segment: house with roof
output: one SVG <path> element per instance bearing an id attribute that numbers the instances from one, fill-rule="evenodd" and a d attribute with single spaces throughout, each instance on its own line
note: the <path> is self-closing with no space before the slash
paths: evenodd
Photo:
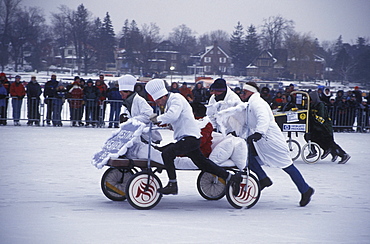
<path id="1" fill-rule="evenodd" d="M 287 60 L 287 49 L 278 49 L 274 51 L 274 53 L 270 50 L 263 50 L 258 57 L 257 57 L 246 67 L 247 71 L 247 76 L 257 77 L 261 79 L 270 80 L 276 79 L 281 76 L 286 72 Z"/>
<path id="2" fill-rule="evenodd" d="M 216 40 L 213 45 L 214 46 L 209 46 L 205 48 L 205 50 L 197 55 L 192 56 L 193 63 L 197 65 L 187 66 L 191 73 L 198 73 L 198 72 L 202 75 L 218 75 L 229 74 L 231 71 L 232 65 L 231 61 L 231 57 L 219 46 Z M 197 72 L 194 71 L 196 68 Z"/>
<path id="3" fill-rule="evenodd" d="M 257 77 L 261 79 L 268 80 L 275 80 L 281 77 L 286 78 L 301 80 L 323 79 L 325 68 L 325 60 L 318 55 L 314 54 L 310 56 L 296 57 L 289 55 L 287 49 L 277 49 L 273 52 L 270 50 L 263 50 L 258 57 L 255 58 L 251 64 L 246 67 L 247 71 L 247 76 Z"/>
<path id="4" fill-rule="evenodd" d="M 148 60 L 149 64 L 149 69 L 153 71 L 181 71 L 186 70 L 186 63 L 190 55 L 185 52 L 182 48 L 175 45 L 169 41 L 163 41 L 158 44 L 152 52 L 152 58 Z"/>
<path id="5" fill-rule="evenodd" d="M 294 57 L 289 57 L 287 61 L 287 67 L 288 69 L 292 79 L 305 80 L 312 80 L 323 79 L 325 70 L 326 63 L 324 58 L 319 56 L 320 55 L 313 54 L 311 57 L 306 55 L 300 58 Z"/>

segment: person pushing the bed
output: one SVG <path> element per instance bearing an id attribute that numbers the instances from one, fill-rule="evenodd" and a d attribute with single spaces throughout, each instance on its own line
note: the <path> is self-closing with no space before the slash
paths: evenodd
<path id="1" fill-rule="evenodd" d="M 153 79 L 146 84 L 145 89 L 151 95 L 157 106 L 165 106 L 165 111 L 162 115 L 152 114 L 149 119 L 156 124 L 170 124 L 173 129 L 176 142 L 165 146 L 161 154 L 169 179 L 168 185 L 158 191 L 163 194 L 178 194 L 178 188 L 174 160 L 177 155 L 185 155 L 190 158 L 197 167 L 202 170 L 216 175 L 222 178 L 227 182 L 232 180 L 233 192 L 234 195 L 238 195 L 241 181 L 241 173 L 233 174 L 233 175 L 229 173 L 224 169 L 205 157 L 200 150 L 200 138 L 201 136 L 200 129 L 194 117 L 191 106 L 185 98 L 180 94 L 168 92 L 162 79 Z"/>

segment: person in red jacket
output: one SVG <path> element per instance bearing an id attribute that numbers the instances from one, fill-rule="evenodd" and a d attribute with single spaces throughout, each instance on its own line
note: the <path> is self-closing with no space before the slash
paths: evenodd
<path id="1" fill-rule="evenodd" d="M 191 88 L 187 87 L 187 83 L 185 81 L 179 89 L 181 95 L 183 95 L 188 102 L 192 102 L 193 100 L 193 94 Z"/>
<path id="2" fill-rule="evenodd" d="M 12 99 L 13 114 L 14 124 L 15 126 L 19 126 L 21 125 L 19 121 L 20 119 L 21 110 L 23 98 L 24 98 L 26 93 L 25 88 L 21 82 L 21 76 L 17 75 L 15 78 L 15 82 L 13 82 L 10 86 L 10 95 Z"/>
<path id="3" fill-rule="evenodd" d="M 83 108 L 83 91 L 79 84 L 80 78 L 78 77 L 79 78 L 76 77 L 67 95 L 70 108 L 70 112 L 72 124 L 72 126 L 82 126 L 84 125 L 81 120 L 82 116 Z"/>
<path id="4" fill-rule="evenodd" d="M 108 87 L 104 81 L 104 75 L 100 74 L 102 75 L 99 75 L 99 79 L 97 81 L 96 79 L 95 85 L 100 91 L 99 104 L 100 106 L 98 118 L 99 118 L 99 122 L 100 126 L 102 126 L 104 122 L 105 117 L 106 105 L 107 104 L 105 101 L 107 97 L 107 93 Z"/>

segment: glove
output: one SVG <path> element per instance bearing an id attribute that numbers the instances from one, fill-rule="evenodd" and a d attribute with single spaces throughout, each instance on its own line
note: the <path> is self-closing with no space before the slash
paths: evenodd
<path id="1" fill-rule="evenodd" d="M 155 124 L 158 123 L 157 116 L 158 118 L 158 115 L 154 113 L 149 117 L 149 118 L 151 122 Z"/>
<path id="2" fill-rule="evenodd" d="M 124 113 L 120 115 L 120 123 L 122 123 L 126 122 L 129 118 L 128 118 L 126 113 Z"/>
<path id="3" fill-rule="evenodd" d="M 252 144 L 252 141 L 256 142 L 257 141 L 261 139 L 262 136 L 263 135 L 257 132 L 255 132 L 255 133 L 249 136 L 248 135 L 247 142 L 248 144 Z"/>

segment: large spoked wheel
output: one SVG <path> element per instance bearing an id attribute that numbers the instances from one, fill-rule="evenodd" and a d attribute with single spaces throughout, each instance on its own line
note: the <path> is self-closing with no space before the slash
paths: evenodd
<path id="1" fill-rule="evenodd" d="M 295 140 L 289 140 L 285 141 L 287 142 L 290 154 L 292 160 L 294 161 L 300 156 L 301 152 L 301 148 L 299 143 Z"/>
<path id="2" fill-rule="evenodd" d="M 131 206 L 137 209 L 141 210 L 145 210 L 150 209 L 156 206 L 162 198 L 162 194 L 158 193 L 158 189 L 162 188 L 162 184 L 159 178 L 152 172 L 143 171 L 135 174 L 131 177 L 127 183 L 126 188 L 126 194 L 127 200 Z"/>
<path id="3" fill-rule="evenodd" d="M 108 168 L 104 173 L 101 180 L 101 188 L 105 196 L 109 199 L 115 201 L 124 201 L 126 198 L 125 190 L 127 182 L 129 179 L 133 174 L 132 170 L 122 169 L 112 168 Z"/>
<path id="4" fill-rule="evenodd" d="M 217 176 L 207 172 L 202 171 L 199 175 L 197 181 L 197 188 L 200 195 L 204 198 L 208 200 L 218 200 L 225 196 L 226 183 L 225 180 Z"/>
<path id="5" fill-rule="evenodd" d="M 246 208 L 248 209 L 254 206 L 258 201 L 260 197 L 261 192 L 260 189 L 259 182 L 257 179 L 257 177 L 252 174 L 247 175 L 243 173 L 243 180 L 240 186 L 239 194 L 235 197 L 232 192 L 233 192 L 231 184 L 231 182 L 229 181 L 226 188 L 226 196 L 228 201 L 233 207 L 237 209 Z"/>
<path id="6" fill-rule="evenodd" d="M 309 164 L 313 164 L 317 162 L 320 159 L 321 155 L 321 150 L 318 144 L 313 142 L 308 142 L 310 143 L 305 144 L 302 148 L 301 156 L 304 162 L 308 163 Z M 316 155 L 314 157 L 308 158 L 307 158 L 309 154 L 314 152 L 315 151 L 316 151 Z"/>

